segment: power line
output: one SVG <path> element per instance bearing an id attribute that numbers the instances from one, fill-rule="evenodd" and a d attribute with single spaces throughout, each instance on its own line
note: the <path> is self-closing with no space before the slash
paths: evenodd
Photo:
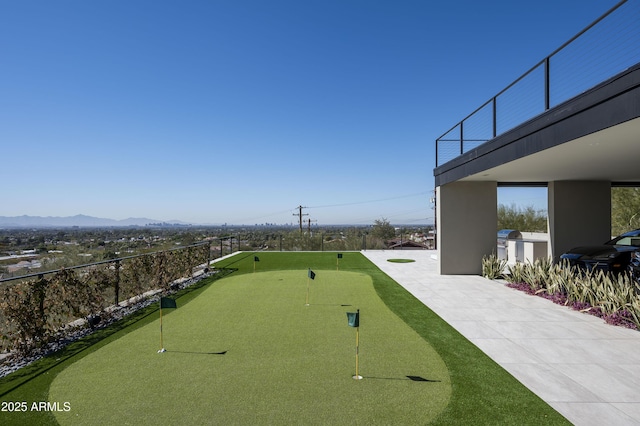
<path id="1" fill-rule="evenodd" d="M 399 217 L 414 213 L 423 212 L 425 213 L 424 217 L 401 220 L 402 223 L 409 222 L 414 222 L 425 221 L 429 218 L 431 213 L 429 208 L 421 208 L 419 209 L 405 210 L 393 212 L 387 212 L 390 214 L 381 214 L 380 216 L 356 219 L 349 222 L 355 224 L 371 224 L 376 220 L 381 218 L 386 219 L 390 219 Z"/>
<path id="2" fill-rule="evenodd" d="M 280 215 L 291 212 L 291 208 L 286 210 L 278 211 L 279 212 L 266 213 L 263 215 L 246 218 L 239 219 L 238 222 L 241 223 L 254 222 L 254 221 L 274 216 Z"/>
<path id="3" fill-rule="evenodd" d="M 321 208 L 338 207 L 354 205 L 373 203 L 392 200 L 415 197 L 428 194 L 431 191 L 426 191 L 428 192 L 423 192 L 392 197 L 388 198 L 372 200 L 364 201 L 360 201 L 347 203 L 328 205 L 312 206 L 308 208 Z"/>
<path id="4" fill-rule="evenodd" d="M 303 214 L 301 209 L 314 208 L 325 208 L 349 206 L 373 203 L 414 197 L 428 195 L 430 191 L 401 195 L 392 197 L 370 200 L 357 201 L 353 202 L 324 205 L 314 206 L 313 207 L 299 206 L 295 208 L 298 212 L 293 214 L 293 216 L 298 216 L 299 227 L 302 229 L 302 216 L 306 216 L 309 214 Z M 262 215 L 240 219 L 239 222 L 251 222 L 291 212 L 291 209 L 274 212 L 266 213 Z M 363 220 L 361 221 L 356 221 L 355 223 L 371 222 L 368 220 Z"/>

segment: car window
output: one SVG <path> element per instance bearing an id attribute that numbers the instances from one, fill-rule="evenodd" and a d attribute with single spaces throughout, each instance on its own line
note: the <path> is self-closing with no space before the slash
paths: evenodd
<path id="1" fill-rule="evenodd" d="M 640 246 L 640 237 L 634 236 L 626 236 L 628 237 L 623 237 L 618 240 L 614 240 L 613 243 L 617 245 L 630 246 Z"/>
<path id="2" fill-rule="evenodd" d="M 640 246 L 640 228 L 623 234 L 618 236 L 604 244 L 608 245 L 612 245 L 633 246 Z"/>

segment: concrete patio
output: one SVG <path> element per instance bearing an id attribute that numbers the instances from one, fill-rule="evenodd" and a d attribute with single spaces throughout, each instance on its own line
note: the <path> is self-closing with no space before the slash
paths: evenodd
<path id="1" fill-rule="evenodd" d="M 471 275 L 438 275 L 435 251 L 414 250 L 362 251 L 365 256 L 520 381 L 575 425 L 640 425 L 640 332 L 609 325 L 600 319 L 509 288 L 502 283 Z M 387 260 L 394 258 L 413 259 L 413 263 L 392 263 Z"/>

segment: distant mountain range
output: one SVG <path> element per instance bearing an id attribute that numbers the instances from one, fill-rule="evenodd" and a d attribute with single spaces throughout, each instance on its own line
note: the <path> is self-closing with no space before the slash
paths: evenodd
<path id="1" fill-rule="evenodd" d="M 65 217 L 50 217 L 30 216 L 24 215 L 15 217 L 0 216 L 0 228 L 44 228 L 67 227 L 115 227 L 146 226 L 152 224 L 157 226 L 161 225 L 165 226 L 174 225 L 188 225 L 180 221 L 171 221 L 167 222 L 148 218 L 131 218 L 119 220 L 80 215 Z"/>

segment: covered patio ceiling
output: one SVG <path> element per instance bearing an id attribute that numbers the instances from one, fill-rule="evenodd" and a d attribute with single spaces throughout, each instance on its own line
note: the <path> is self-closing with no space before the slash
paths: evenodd
<path id="1" fill-rule="evenodd" d="M 500 183 L 526 183 L 571 180 L 609 181 L 619 183 L 640 183 L 640 117 L 573 140 L 471 175 L 461 179 L 461 181 L 496 181 Z"/>

